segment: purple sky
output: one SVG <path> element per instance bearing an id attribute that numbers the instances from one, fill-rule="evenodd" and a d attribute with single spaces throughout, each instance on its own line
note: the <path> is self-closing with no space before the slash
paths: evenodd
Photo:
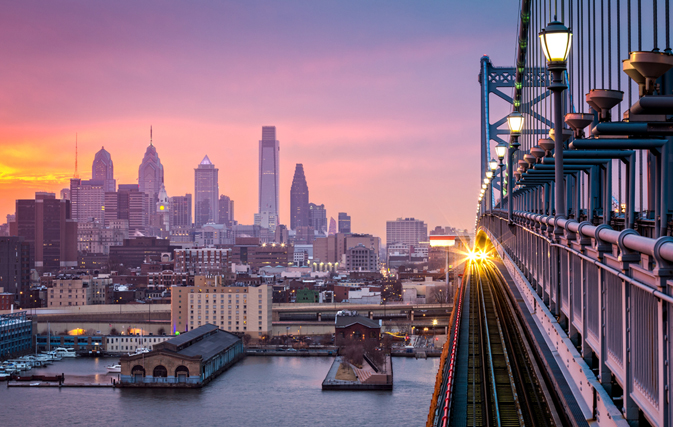
<path id="1" fill-rule="evenodd" d="M 480 99 L 477 79 L 480 56 L 488 53 L 495 65 L 508 66 L 514 61 L 518 2 L 484 1 L 214 1 L 210 2 L 132 1 L 98 2 L 90 1 L 22 2 L 6 4 L 0 17 L 0 85 L 0 215 L 13 214 L 15 198 L 30 198 L 36 190 L 60 191 L 73 173 L 75 132 L 79 135 L 79 176 L 89 178 L 94 153 L 103 146 L 112 154 L 118 183 L 133 183 L 153 125 L 155 143 L 164 167 L 169 196 L 193 193 L 193 170 L 206 153 L 220 171 L 220 192 L 235 199 L 237 221 L 251 224 L 257 207 L 257 153 L 262 125 L 275 125 L 281 145 L 281 223 L 289 223 L 289 193 L 295 163 L 304 163 L 312 203 L 324 203 L 331 217 L 344 210 L 351 215 L 355 232 L 370 232 L 385 238 L 385 220 L 411 216 L 425 220 L 430 228 L 440 224 L 472 228 L 479 184 Z"/>

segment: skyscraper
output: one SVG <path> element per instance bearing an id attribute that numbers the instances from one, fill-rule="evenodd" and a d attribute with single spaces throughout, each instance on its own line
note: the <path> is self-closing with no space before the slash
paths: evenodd
<path id="1" fill-rule="evenodd" d="M 170 208 L 172 221 L 171 222 L 171 227 L 191 227 L 192 223 L 192 194 L 187 194 L 184 196 L 176 196 L 170 198 Z"/>
<path id="2" fill-rule="evenodd" d="M 146 193 L 139 191 L 139 186 L 136 184 L 120 184 L 117 192 L 105 192 L 105 226 L 108 227 L 116 220 L 127 220 L 130 233 L 140 232 L 144 232 L 149 223 L 148 220 L 149 217 L 147 213 L 149 208 L 148 197 Z"/>
<path id="3" fill-rule="evenodd" d="M 15 235 L 21 236 L 30 246 L 30 264 L 39 270 L 55 271 L 65 267 L 77 267 L 77 222 L 71 219 L 71 202 L 67 200 L 56 199 L 54 193 L 36 192 L 34 200 L 17 200 L 15 223 L 11 228 Z"/>
<path id="4" fill-rule="evenodd" d="M 255 225 L 257 225 L 274 230 L 279 221 L 279 142 L 276 138 L 276 130 L 275 126 L 264 126 L 262 129 L 262 140 L 259 141 L 259 210 L 255 217 Z"/>
<path id="5" fill-rule="evenodd" d="M 313 203 L 309 203 L 309 224 L 318 232 L 325 234 L 327 233 L 327 221 L 326 212 L 324 204 L 318 205 Z"/>
<path id="6" fill-rule="evenodd" d="M 4 292 L 14 293 L 14 300 L 18 301 L 20 307 L 28 307 L 28 297 L 30 289 L 30 244 L 24 241 L 24 237 L 13 236 L 8 237 L 0 237 L 0 284 L 4 288 Z"/>
<path id="7" fill-rule="evenodd" d="M 351 233 L 351 217 L 344 212 L 340 212 L 338 215 L 338 225 L 339 233 L 342 233 L 347 234 Z"/>
<path id="8" fill-rule="evenodd" d="M 219 218 L 219 209 L 218 200 L 219 196 L 218 177 L 218 171 L 206 155 L 195 171 L 195 225 L 197 228 L 209 222 L 215 223 Z"/>
<path id="9" fill-rule="evenodd" d="M 295 231 L 299 227 L 307 226 L 311 225 L 309 219 L 309 192 L 302 164 L 297 164 L 291 188 L 290 198 L 291 210 L 290 228 Z"/>
<path id="10" fill-rule="evenodd" d="M 387 221 L 386 232 L 386 244 L 389 245 L 394 243 L 398 243 L 415 246 L 422 242 L 427 242 L 428 239 L 427 226 L 422 220 L 417 220 L 414 218 L 399 218 L 394 221 Z"/>
<path id="11" fill-rule="evenodd" d="M 160 161 L 157 151 L 152 142 L 152 128 L 150 134 L 150 144 L 147 148 L 143 159 L 139 169 L 138 185 L 140 191 L 148 195 L 148 215 L 155 213 L 156 209 L 157 198 L 160 190 L 160 187 L 164 180 L 164 174 L 163 167 Z"/>
<path id="12" fill-rule="evenodd" d="M 110 153 L 108 152 L 102 146 L 101 150 L 96 153 L 92 166 L 92 180 L 104 181 L 104 192 L 112 192 L 116 191 L 116 182 L 114 178 L 114 171 L 113 164 Z"/>
<path id="13" fill-rule="evenodd" d="M 96 221 L 104 223 L 105 184 L 105 180 L 82 180 L 78 178 L 72 178 L 70 181 L 70 197 L 72 212 L 72 218 L 79 222 Z"/>
<path id="14" fill-rule="evenodd" d="M 221 195 L 219 199 L 219 219 L 217 223 L 227 225 L 225 226 L 230 227 L 233 225 L 234 217 L 233 202 L 229 197 L 225 195 Z"/>

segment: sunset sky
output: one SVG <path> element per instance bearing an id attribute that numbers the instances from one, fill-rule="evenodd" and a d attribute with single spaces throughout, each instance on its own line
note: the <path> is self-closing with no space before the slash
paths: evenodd
<path id="1" fill-rule="evenodd" d="M 480 56 L 488 54 L 495 65 L 508 66 L 514 62 L 518 1 L 378 1 L 348 0 L 322 1 L 80 1 L 36 2 L 24 0 L 5 4 L 0 19 L 0 223 L 13 211 L 16 198 L 32 198 L 35 191 L 60 192 L 74 172 L 76 132 L 79 140 L 79 174 L 90 179 L 94 153 L 104 146 L 112 155 L 118 184 L 135 183 L 152 124 L 155 145 L 164 166 L 166 188 L 170 197 L 194 192 L 194 169 L 206 154 L 219 169 L 220 191 L 235 200 L 235 220 L 250 225 L 257 208 L 258 143 L 263 125 L 275 125 L 280 143 L 281 223 L 289 224 L 289 194 L 295 163 L 303 163 L 312 202 L 325 204 L 330 218 L 342 210 L 351 214 L 353 231 L 372 233 L 385 239 L 385 221 L 403 216 L 424 219 L 430 228 L 447 225 L 472 229 L 479 187 L 480 103 L 478 77 Z"/>

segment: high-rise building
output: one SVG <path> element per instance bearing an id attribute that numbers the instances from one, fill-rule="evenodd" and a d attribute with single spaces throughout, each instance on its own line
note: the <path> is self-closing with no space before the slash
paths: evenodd
<path id="1" fill-rule="evenodd" d="M 351 217 L 344 212 L 340 212 L 338 215 L 338 227 L 339 233 L 342 233 L 347 234 L 351 233 Z"/>
<path id="2" fill-rule="evenodd" d="M 148 195 L 148 207 L 147 216 L 156 212 L 156 204 L 161 185 L 164 181 L 164 171 L 156 149 L 153 145 L 152 140 L 152 129 L 150 135 L 150 144 L 147 148 L 139 170 L 138 182 L 139 190 Z"/>
<path id="3" fill-rule="evenodd" d="M 276 138 L 276 130 L 275 126 L 264 126 L 262 129 L 262 140 L 259 141 L 259 207 L 258 214 L 255 215 L 255 225 L 257 225 L 274 230 L 279 221 L 279 142 Z"/>
<path id="4" fill-rule="evenodd" d="M 143 232 L 148 225 L 148 217 L 147 213 L 149 209 L 148 196 L 146 193 L 139 191 L 139 186 L 136 184 L 120 184 L 117 192 L 105 192 L 105 226 L 109 227 L 112 221 L 119 220 L 127 220 L 130 233 Z"/>
<path id="5" fill-rule="evenodd" d="M 343 263 L 343 257 L 346 253 L 348 249 L 352 248 L 358 245 L 362 245 L 373 250 L 378 255 L 381 245 L 379 237 L 366 234 L 351 234 L 337 233 L 337 234 L 315 239 L 313 243 L 313 258 L 317 261 L 327 263 Z"/>
<path id="6" fill-rule="evenodd" d="M 77 222 L 72 219 L 71 202 L 67 200 L 56 199 L 54 193 L 36 192 L 34 200 L 17 200 L 15 223 L 9 225 L 13 235 L 21 236 L 30 246 L 30 266 L 45 271 L 55 271 L 65 267 L 77 267 Z"/>
<path id="7" fill-rule="evenodd" d="M 195 170 L 195 227 L 200 227 L 204 224 L 211 222 L 215 223 L 219 218 L 219 209 L 218 200 L 219 196 L 218 177 L 218 170 L 206 155 Z"/>
<path id="8" fill-rule="evenodd" d="M 86 222 L 92 220 L 102 222 L 104 221 L 105 187 L 105 180 L 83 180 L 76 178 L 70 179 L 70 198 L 72 210 L 72 218 L 79 222 Z"/>
<path id="9" fill-rule="evenodd" d="M 329 226 L 328 235 L 335 235 L 337 232 L 337 225 L 336 220 L 332 217 L 330 217 L 330 221 Z"/>
<path id="10" fill-rule="evenodd" d="M 192 194 L 187 194 L 184 196 L 176 196 L 170 198 L 171 227 L 191 227 L 192 223 Z"/>
<path id="11" fill-rule="evenodd" d="M 218 223 L 226 225 L 229 229 L 233 225 L 234 221 L 234 203 L 229 197 L 225 195 L 221 195 L 219 199 L 219 218 Z"/>
<path id="12" fill-rule="evenodd" d="M 326 212 L 324 204 L 318 205 L 313 203 L 309 203 L 309 224 L 313 227 L 316 232 L 323 234 L 327 234 L 327 221 Z"/>
<path id="13" fill-rule="evenodd" d="M 116 181 L 114 178 L 114 171 L 110 153 L 108 152 L 102 146 L 101 150 L 96 153 L 92 166 L 92 180 L 104 181 L 104 192 L 112 192 L 116 191 Z"/>
<path id="14" fill-rule="evenodd" d="M 310 226 L 309 217 L 309 190 L 307 184 L 303 167 L 303 164 L 296 164 L 295 172 L 292 183 L 290 196 L 291 212 L 290 228 L 295 231 L 299 227 L 303 227 Z"/>
<path id="15" fill-rule="evenodd" d="M 17 301 L 20 308 L 26 308 L 30 299 L 28 298 L 30 287 L 30 244 L 24 241 L 23 237 L 17 236 L 10 236 L 8 237 L 0 237 L 0 288 L 3 288 L 5 292 L 13 294 L 12 302 Z"/>
<path id="16" fill-rule="evenodd" d="M 386 232 L 386 244 L 389 245 L 393 243 L 401 243 L 406 245 L 415 246 L 419 244 L 419 242 L 427 242 L 428 240 L 427 226 L 423 221 L 412 218 L 399 218 L 394 221 L 387 221 Z"/>

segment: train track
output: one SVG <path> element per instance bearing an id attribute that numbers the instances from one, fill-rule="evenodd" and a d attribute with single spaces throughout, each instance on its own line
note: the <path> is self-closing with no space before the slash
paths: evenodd
<path id="1" fill-rule="evenodd" d="M 538 359 L 534 355 L 509 294 L 505 288 L 506 284 L 493 264 L 489 261 L 471 262 L 469 268 L 470 279 L 469 296 L 469 330 L 467 342 L 460 343 L 468 346 L 467 375 L 467 407 L 465 411 L 452 409 L 450 425 L 483 426 L 561 426 L 570 425 L 562 408 L 558 408 L 557 401 L 551 393 Z"/>

